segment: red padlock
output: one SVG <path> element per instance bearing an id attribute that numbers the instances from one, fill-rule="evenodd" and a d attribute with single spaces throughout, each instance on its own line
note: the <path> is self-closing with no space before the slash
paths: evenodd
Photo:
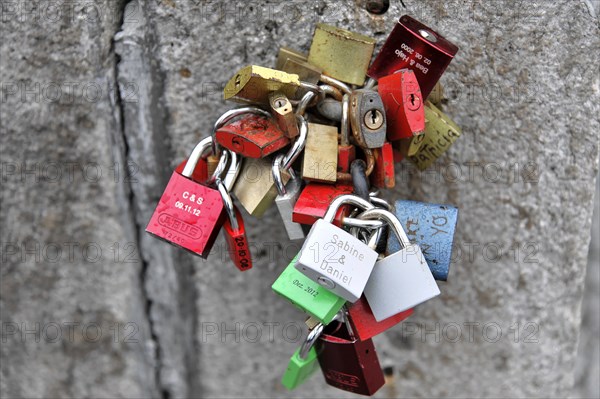
<path id="1" fill-rule="evenodd" d="M 227 216 L 223 226 L 223 230 L 230 257 L 235 266 L 241 271 L 249 270 L 252 266 L 252 258 L 243 220 L 241 213 L 234 204 L 224 182 L 219 179 L 216 184 L 223 200 Z"/>
<path id="2" fill-rule="evenodd" d="M 204 258 L 207 257 L 217 236 L 224 217 L 223 202 L 219 191 L 195 182 L 191 178 L 196 166 L 204 151 L 211 146 L 212 138 L 207 138 L 198 144 L 190 156 L 182 173 L 174 172 L 171 177 L 159 202 L 146 228 L 147 232 L 174 245 L 185 249 Z"/>
<path id="3" fill-rule="evenodd" d="M 191 177 L 193 181 L 199 182 L 203 182 L 207 181 L 208 177 L 208 164 L 206 158 L 201 157 L 198 162 L 193 172 Z M 187 162 L 187 160 L 185 160 L 179 164 L 175 170 L 175 172 L 180 174 L 182 173 Z"/>
<path id="4" fill-rule="evenodd" d="M 378 79 L 384 76 L 390 75 L 397 71 L 407 68 L 415 72 L 424 99 L 426 99 L 458 51 L 458 47 L 420 22 L 404 14 L 399 20 L 388 37 L 381 50 L 371 65 L 367 73 L 371 78 Z"/>
<path id="5" fill-rule="evenodd" d="M 383 374 L 372 339 L 362 340 L 356 339 L 348 328 L 346 323 L 332 322 L 327 326 L 317 342 L 318 360 L 327 384 L 346 391 L 364 395 L 373 395 L 385 382 Z"/>
<path id="6" fill-rule="evenodd" d="M 288 145 L 290 141 L 279 128 L 276 123 L 269 118 L 259 115 L 245 115 L 240 119 L 230 124 L 220 127 L 216 132 L 215 138 L 217 142 L 227 149 L 251 158 L 263 158 L 275 152 Z"/>
<path id="7" fill-rule="evenodd" d="M 375 160 L 375 164 L 373 172 L 370 177 L 370 181 L 372 185 L 378 188 L 391 188 L 395 187 L 394 153 L 393 148 L 391 143 L 385 142 L 382 148 L 373 149 L 373 153 Z"/>
<path id="8" fill-rule="evenodd" d="M 294 207 L 292 218 L 292 222 L 311 225 L 324 216 L 331 202 L 337 197 L 344 194 L 350 194 L 354 191 L 352 185 L 340 184 L 332 185 L 328 184 L 308 183 L 301 193 Z M 345 206 L 341 206 L 334 220 L 334 225 L 341 226 L 343 216 L 347 216 L 349 209 Z"/>
<path id="9" fill-rule="evenodd" d="M 412 137 L 424 133 L 425 123 L 424 103 L 419 85 L 414 72 L 408 69 L 403 69 L 393 74 L 381 78 L 378 83 L 378 91 L 385 107 L 387 126 L 387 137 L 389 141 L 393 141 Z"/>
<path id="10" fill-rule="evenodd" d="M 413 309 L 406 310 L 393 316 L 378 322 L 376 320 L 364 295 L 359 300 L 348 305 L 348 319 L 353 331 L 359 340 L 367 340 L 389 329 L 409 317 L 413 313 Z"/>

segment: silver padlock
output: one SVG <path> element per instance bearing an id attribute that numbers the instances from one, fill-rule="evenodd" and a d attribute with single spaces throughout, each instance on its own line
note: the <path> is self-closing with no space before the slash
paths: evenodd
<path id="1" fill-rule="evenodd" d="M 418 245 L 411 244 L 398 219 L 389 211 L 375 208 L 367 210 L 357 217 L 366 220 L 380 219 L 388 223 L 392 232 L 397 236 L 402 246 L 401 250 L 384 258 L 376 263 L 364 290 L 365 296 L 377 322 L 407 310 L 440 294 L 439 289 L 423 255 Z"/>
<path id="2" fill-rule="evenodd" d="M 277 156 L 274 160 L 272 168 L 273 177 L 278 191 L 278 195 L 275 200 L 275 202 L 290 240 L 297 240 L 304 239 L 305 235 L 301 224 L 293 222 L 292 218 L 294 206 L 298 199 L 302 190 L 302 180 L 297 177 L 290 179 L 286 186 L 283 182 L 281 175 L 281 165 L 285 156 L 282 154 Z"/>
<path id="3" fill-rule="evenodd" d="M 312 227 L 301 250 L 295 267 L 309 278 L 348 301 L 355 302 L 360 298 L 379 254 L 357 238 L 340 228 L 332 224 L 338 209 L 341 205 L 350 204 L 365 209 L 374 209 L 373 204 L 354 195 L 343 195 L 338 197 L 332 202 L 323 218 L 318 220 Z"/>
<path id="4" fill-rule="evenodd" d="M 379 148 L 384 145 L 386 137 L 386 119 L 384 106 L 381 98 L 378 92 L 371 90 L 360 89 L 352 92 L 350 99 L 350 121 L 353 134 L 360 147 L 372 149 Z"/>

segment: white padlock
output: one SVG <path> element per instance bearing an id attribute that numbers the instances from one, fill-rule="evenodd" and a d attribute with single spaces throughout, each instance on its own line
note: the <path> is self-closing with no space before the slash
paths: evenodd
<path id="1" fill-rule="evenodd" d="M 407 310 L 440 294 L 439 289 L 423 255 L 419 246 L 415 244 L 411 244 L 396 216 L 388 211 L 380 209 L 371 209 L 362 213 L 358 218 L 366 220 L 380 219 L 388 223 L 391 231 L 397 236 L 402 246 L 401 250 L 384 258 L 376 263 L 364 290 L 365 296 L 377 322 Z"/>
<path id="2" fill-rule="evenodd" d="M 340 228 L 332 224 L 339 207 L 344 204 L 350 204 L 365 209 L 373 209 L 373 205 L 367 201 L 353 195 L 343 195 L 338 197 L 331 203 L 324 217 L 315 223 L 308 234 L 295 267 L 309 278 L 341 297 L 350 302 L 356 302 L 362 294 L 378 256 L 377 252 L 370 248 L 357 238 Z"/>

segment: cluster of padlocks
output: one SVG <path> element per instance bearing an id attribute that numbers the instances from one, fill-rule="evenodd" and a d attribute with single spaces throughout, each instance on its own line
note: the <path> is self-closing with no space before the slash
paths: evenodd
<path id="1" fill-rule="evenodd" d="M 252 268 L 252 259 L 242 217 L 232 197 L 250 214 L 260 218 L 275 201 L 290 240 L 305 240 L 300 252 L 272 285 L 272 289 L 307 314 L 308 337 L 293 355 L 281 383 L 291 390 L 306 380 L 320 364 L 327 384 L 355 393 L 373 395 L 384 383 L 384 376 L 371 338 L 410 316 L 415 306 L 440 294 L 436 280 L 447 280 L 457 213 L 456 207 L 399 200 L 394 207 L 378 197 L 378 190 L 395 187 L 394 163 L 408 157 L 421 171 L 430 165 L 460 136 L 460 128 L 439 110 L 443 92 L 438 81 L 459 48 L 426 26 L 408 16 L 401 17 L 372 64 L 375 41 L 366 36 L 318 23 L 308 55 L 281 47 L 275 69 L 252 65 L 239 70 L 225 86 L 224 97 L 247 105 L 227 112 L 216 121 L 212 135 L 200 142 L 174 172 L 146 229 L 149 233 L 206 258 L 222 226 L 232 261 L 241 272 Z"/>

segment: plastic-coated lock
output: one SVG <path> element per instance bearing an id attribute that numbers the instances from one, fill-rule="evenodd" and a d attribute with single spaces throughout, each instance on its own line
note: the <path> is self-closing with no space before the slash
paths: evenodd
<path id="1" fill-rule="evenodd" d="M 348 306 L 348 318 L 353 331 L 358 338 L 363 341 L 371 338 L 389 329 L 409 317 L 413 313 L 413 309 L 409 309 L 392 316 L 381 321 L 376 320 L 365 296 L 363 295 L 358 301 Z"/>
<path id="2" fill-rule="evenodd" d="M 415 72 L 424 99 L 426 99 L 458 51 L 458 47 L 420 22 L 404 14 L 399 20 L 388 37 L 382 48 L 370 67 L 367 73 L 371 78 L 378 79 L 384 76 L 390 75 L 397 71 L 407 68 Z"/>
<path id="3" fill-rule="evenodd" d="M 290 141 L 272 120 L 258 115 L 244 115 L 241 119 L 218 129 L 216 133 L 216 141 L 224 147 L 232 151 L 250 158 L 263 158 L 284 147 L 289 145 Z"/>
<path id="4" fill-rule="evenodd" d="M 403 247 L 400 251 L 390 255 L 377 262 L 366 286 L 364 292 L 375 318 L 378 322 L 405 311 L 440 294 L 440 291 L 434 279 L 422 253 L 418 245 L 410 243 L 399 221 L 391 212 L 377 208 L 365 211 L 357 218 L 366 220 L 381 219 L 388 223 L 390 232 L 395 233 Z"/>
<path id="5" fill-rule="evenodd" d="M 288 73 L 272 69 L 254 65 L 249 65 L 238 71 L 226 84 L 224 90 L 224 99 L 268 105 L 270 93 L 278 91 L 283 93 L 289 98 L 294 98 L 296 92 L 301 85 L 298 75 Z"/>
<path id="6" fill-rule="evenodd" d="M 414 71 L 407 69 L 403 69 L 391 75 L 383 77 L 378 81 L 378 91 L 384 104 L 387 120 L 387 137 L 389 141 L 404 139 L 423 134 L 425 127 L 424 101 Z"/>
<path id="7" fill-rule="evenodd" d="M 291 390 L 302 384 L 304 382 L 315 372 L 318 367 L 317 356 L 317 352 L 314 346 L 323 331 L 324 327 L 322 323 L 317 323 L 314 327 L 310 329 L 307 339 L 304 341 L 300 348 L 298 348 L 291 358 L 285 373 L 282 379 L 282 383 L 287 389 Z"/>
<path id="8" fill-rule="evenodd" d="M 425 104 L 425 111 L 426 125 L 423 139 L 415 154 L 409 157 L 419 170 L 424 170 L 436 161 L 456 140 L 461 134 L 461 130 L 457 124 L 453 122 L 450 118 L 427 100 Z"/>
<path id="9" fill-rule="evenodd" d="M 378 92 L 372 90 L 362 89 L 358 90 L 354 90 L 350 96 L 350 102 L 349 117 L 353 135 L 359 146 L 370 149 L 379 148 L 385 143 L 387 126 L 385 109 L 381 98 Z"/>
<path id="10" fill-rule="evenodd" d="M 372 395 L 384 385 L 385 380 L 372 339 L 362 340 L 356 339 L 348 328 L 343 328 L 345 323 L 333 323 L 327 326 L 317 342 L 317 350 L 319 363 L 327 384 L 346 391 L 364 395 Z"/>
<path id="11" fill-rule="evenodd" d="M 387 142 L 380 148 L 374 149 L 373 153 L 375 160 L 375 166 L 373 172 L 370 177 L 370 181 L 372 185 L 378 188 L 391 188 L 395 187 L 394 153 L 391 143 Z"/>
<path id="12" fill-rule="evenodd" d="M 405 200 L 400 200 L 395 203 L 396 209 L 396 215 L 403 227 L 410 242 L 419 245 L 433 275 L 436 280 L 447 281 L 450 267 L 454 234 L 458 217 L 458 209 L 451 205 L 444 205 Z M 390 236 L 388 240 L 388 253 L 393 253 L 400 250 L 400 244 L 395 236 Z"/>
<path id="13" fill-rule="evenodd" d="M 308 225 L 313 225 L 319 219 L 323 217 L 332 201 L 338 196 L 352 193 L 353 189 L 352 185 L 340 184 L 334 185 L 309 183 L 304 188 L 294 206 L 292 220 L 297 223 Z M 335 216 L 334 223 L 340 226 L 342 218 L 347 211 L 346 207 L 342 207 Z"/>
<path id="14" fill-rule="evenodd" d="M 158 238 L 189 251 L 204 258 L 207 257 L 217 236 L 224 219 L 224 205 L 219 191 L 197 183 L 191 180 L 195 167 L 204 152 L 210 147 L 212 141 L 209 137 L 198 144 L 190 156 L 182 173 L 174 172 L 171 177 L 147 226 L 146 231 Z"/>
<path id="15" fill-rule="evenodd" d="M 331 224 L 340 206 L 344 204 L 350 204 L 365 209 L 372 209 L 373 205 L 368 201 L 353 195 L 344 195 L 337 198 L 332 202 L 323 218 L 315 222 L 305 240 L 295 267 L 301 272 L 314 281 L 350 302 L 355 302 L 361 296 L 378 256 L 377 252 L 349 233 Z"/>
<path id="16" fill-rule="evenodd" d="M 310 279 L 296 269 L 295 266 L 299 255 L 297 255 L 273 284 L 272 288 L 276 293 L 285 298 L 301 310 L 313 316 L 323 323 L 328 324 L 333 320 L 337 313 L 346 302 L 346 301 Z"/>

